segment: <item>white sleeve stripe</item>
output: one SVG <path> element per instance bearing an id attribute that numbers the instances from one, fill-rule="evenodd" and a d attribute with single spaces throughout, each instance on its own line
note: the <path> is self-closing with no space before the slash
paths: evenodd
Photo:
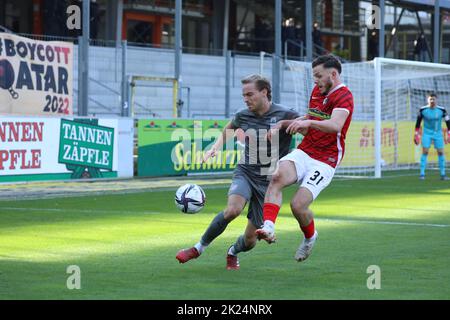
<path id="1" fill-rule="evenodd" d="M 341 110 L 346 111 L 349 115 L 350 113 L 351 112 L 347 109 L 343 108 L 334 108 L 333 111 L 336 110 Z"/>

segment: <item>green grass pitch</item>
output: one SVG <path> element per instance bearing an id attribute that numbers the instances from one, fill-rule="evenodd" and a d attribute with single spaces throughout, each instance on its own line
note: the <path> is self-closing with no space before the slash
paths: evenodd
<path id="1" fill-rule="evenodd" d="M 296 189 L 292 187 L 284 190 L 284 204 L 276 224 L 278 242 L 272 246 L 260 241 L 252 251 L 240 254 L 241 269 L 237 271 L 225 271 L 225 255 L 227 249 L 243 231 L 247 222 L 246 212 L 232 222 L 225 231 L 205 252 L 200 258 L 182 265 L 174 258 L 179 249 L 189 247 L 197 242 L 211 220 L 226 204 L 227 187 L 205 188 L 208 203 L 200 213 L 193 215 L 183 214 L 176 209 L 174 203 L 174 190 L 33 200 L 0 201 L 0 299 L 149 299 L 154 300 L 177 299 L 283 299 L 450 299 L 450 183 L 430 175 L 426 181 L 419 181 L 417 176 L 394 177 L 378 180 L 364 179 L 342 180 L 336 179 L 318 198 L 313 205 L 319 238 L 311 257 L 301 264 L 292 259 L 302 237 L 298 226 L 290 212 L 289 201 Z M 69 265 L 77 265 L 80 269 L 81 289 L 68 290 L 66 283 L 71 274 L 66 272 Z M 369 290 L 366 282 L 372 274 L 366 271 L 371 265 L 379 266 L 381 273 L 381 288 Z"/>

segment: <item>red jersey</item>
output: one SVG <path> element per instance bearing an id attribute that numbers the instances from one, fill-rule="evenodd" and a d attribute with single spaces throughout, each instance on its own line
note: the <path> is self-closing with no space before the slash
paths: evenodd
<path id="1" fill-rule="evenodd" d="M 335 168 L 341 161 L 343 157 L 345 149 L 345 137 L 351 121 L 354 105 L 352 93 L 343 83 L 336 87 L 326 95 L 322 95 L 316 85 L 311 94 L 308 111 L 308 119 L 320 121 L 330 119 L 333 110 L 346 110 L 349 114 L 340 132 L 336 133 L 327 133 L 313 128 L 309 128 L 308 132 L 298 147 L 312 158 L 325 163 Z"/>

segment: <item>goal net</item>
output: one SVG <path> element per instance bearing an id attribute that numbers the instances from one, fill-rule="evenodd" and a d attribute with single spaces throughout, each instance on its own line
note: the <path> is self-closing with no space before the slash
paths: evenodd
<path id="1" fill-rule="evenodd" d="M 427 95 L 434 92 L 437 96 L 437 104 L 446 108 L 450 112 L 450 65 L 381 58 L 377 58 L 371 62 L 351 63 L 343 63 L 342 79 L 352 92 L 354 97 L 354 115 L 346 139 L 346 148 L 344 158 L 337 171 L 336 175 L 356 177 L 361 176 L 380 177 L 384 175 L 418 174 L 418 171 L 405 171 L 418 169 L 422 151 L 421 146 L 414 146 L 413 137 L 416 118 L 419 109 L 427 104 Z M 306 112 L 310 93 L 313 87 L 311 63 L 292 61 L 287 60 L 286 64 L 293 81 L 297 111 Z M 437 169 L 437 154 L 433 146 L 429 153 L 427 170 Z M 450 147 L 445 145 L 445 151 L 447 166 L 450 159 Z M 445 124 L 442 120 L 442 127 L 445 131 Z"/>

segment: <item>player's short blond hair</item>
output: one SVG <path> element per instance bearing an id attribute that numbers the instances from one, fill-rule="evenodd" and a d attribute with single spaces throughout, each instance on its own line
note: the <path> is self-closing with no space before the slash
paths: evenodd
<path id="1" fill-rule="evenodd" d="M 270 102 L 272 97 L 271 92 L 271 85 L 270 81 L 266 78 L 258 74 L 251 74 L 242 79 L 241 82 L 242 84 L 255 83 L 255 85 L 258 91 L 262 91 L 264 89 L 268 90 L 267 91 L 267 97 Z"/>

